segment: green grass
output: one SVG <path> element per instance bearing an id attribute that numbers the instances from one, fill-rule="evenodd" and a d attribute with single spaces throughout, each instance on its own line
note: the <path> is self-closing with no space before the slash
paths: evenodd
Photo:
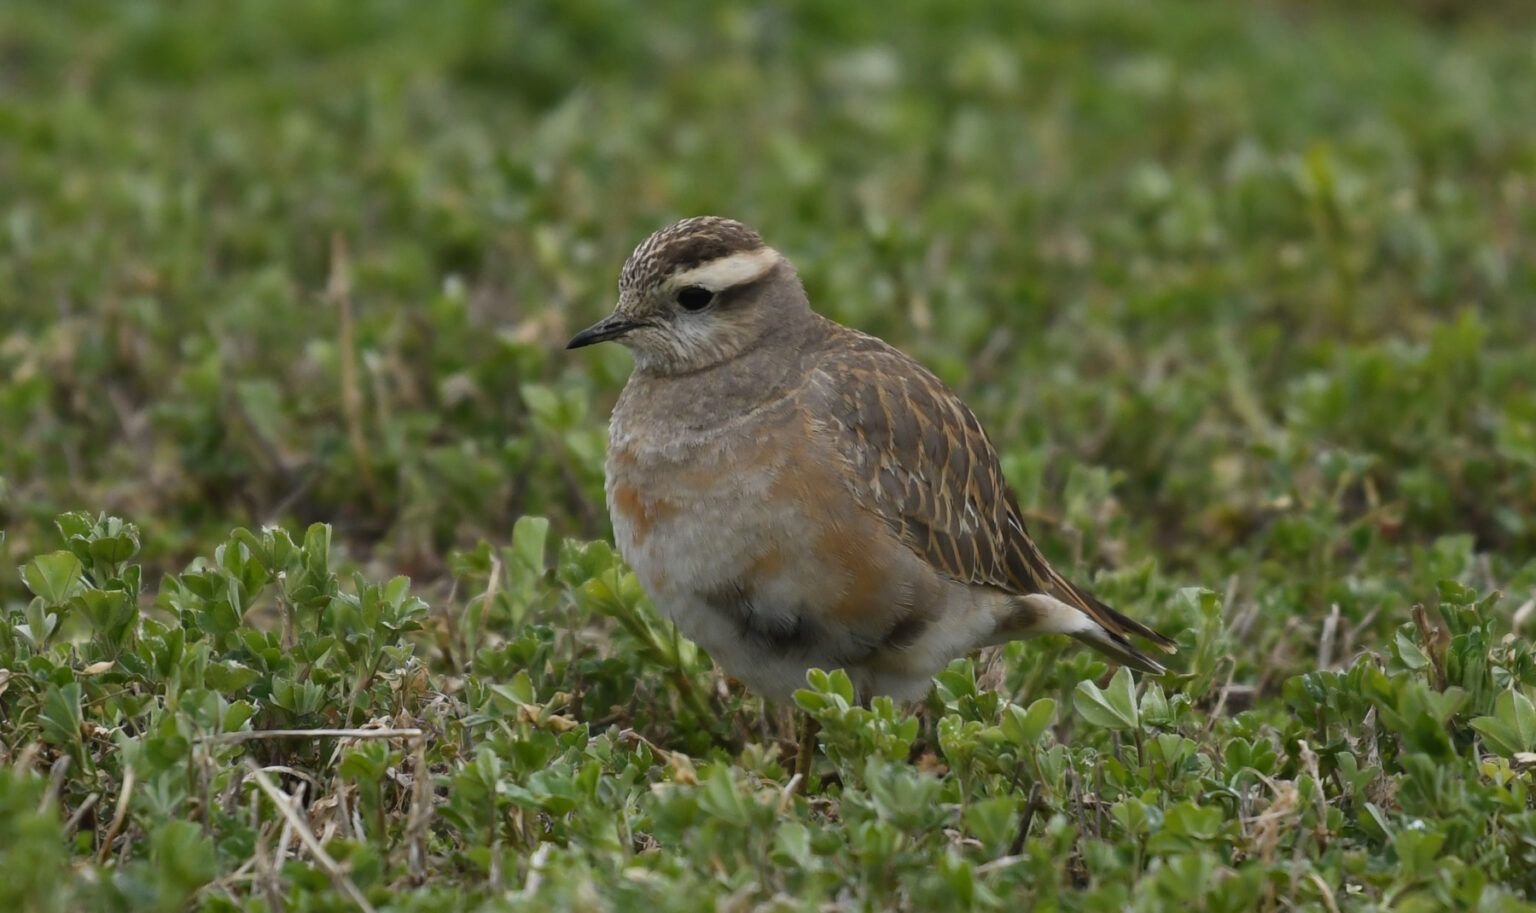
<path id="1" fill-rule="evenodd" d="M 1092 2 L 839 4 L 275 2 L 81 2 L 0 6 L 0 909 L 451 910 L 1536 910 L 1536 228 L 1536 18 L 1518 4 Z M 674 217 L 709 212 L 747 220 L 794 259 L 822 311 L 896 342 L 953 383 L 984 420 L 1050 557 L 1113 603 L 1180 639 L 1176 676 L 1137 682 L 1063 642 L 1040 640 L 946 670 L 921 718 L 885 704 L 852 706 L 845 678 L 817 675 L 799 702 L 823 727 L 808 795 L 788 790 L 796 745 L 787 714 L 743 692 L 660 619 L 610 550 L 600 487 L 605 416 L 629 367 L 621 349 L 566 355 L 562 341 L 611 306 L 618 268 L 634 243 Z M 255 730 L 364 727 L 406 731 L 383 739 L 239 736 Z"/>

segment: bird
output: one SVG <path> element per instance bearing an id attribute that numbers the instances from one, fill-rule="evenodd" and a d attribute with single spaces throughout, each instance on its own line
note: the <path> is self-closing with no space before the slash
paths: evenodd
<path id="1" fill-rule="evenodd" d="M 655 606 L 729 675 L 771 701 L 791 701 L 812 668 L 845 670 L 862 702 L 884 695 L 896 700 L 920 701 L 948 662 L 975 650 L 1041 634 L 1065 634 L 1134 669 L 1159 676 L 1167 669 L 1132 643 L 1136 637 L 1167 653 L 1177 652 L 1174 641 L 1112 608 L 1053 568 L 1031 536 L 984 427 L 960 397 L 917 361 L 877 338 L 814 312 L 794 265 L 750 227 L 727 217 L 697 216 L 661 228 L 639 244 L 622 267 L 613 313 L 569 339 L 568 350 L 614 340 L 631 351 L 634 367 L 612 410 L 604 486 L 617 549 Z"/>

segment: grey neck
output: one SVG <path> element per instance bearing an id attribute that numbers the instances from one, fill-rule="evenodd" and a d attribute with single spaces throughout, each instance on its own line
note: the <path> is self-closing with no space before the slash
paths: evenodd
<path id="1" fill-rule="evenodd" d="M 667 374 L 636 371 L 625 391 L 629 407 L 647 412 L 647 420 L 675 428 L 701 430 L 716 427 L 793 393 L 804 380 L 809 359 L 813 356 L 821 318 L 807 308 L 801 313 L 780 316 L 789 318 L 777 320 L 732 357 L 697 370 Z"/>

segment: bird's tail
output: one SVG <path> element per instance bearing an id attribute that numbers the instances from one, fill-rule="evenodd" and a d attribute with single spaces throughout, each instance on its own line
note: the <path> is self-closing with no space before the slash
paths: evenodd
<path id="1" fill-rule="evenodd" d="M 1000 631 L 1001 640 L 1044 633 L 1066 634 L 1128 667 L 1153 675 L 1166 675 L 1167 668 L 1143 652 L 1129 639 L 1133 636 L 1144 639 L 1166 653 L 1177 653 L 1177 646 L 1172 640 L 1110 607 L 1085 590 L 1078 588 L 1052 572 L 1053 593 L 1039 593 L 1018 598 L 1016 608 Z"/>
<path id="2" fill-rule="evenodd" d="M 1167 668 L 1157 661 L 1139 650 L 1127 639 L 1104 628 L 1095 628 L 1084 632 L 1070 635 L 1081 642 L 1106 655 L 1121 665 L 1152 675 L 1163 675 L 1167 673 Z"/>
<path id="3" fill-rule="evenodd" d="M 1067 634 L 1127 666 L 1154 675 L 1166 674 L 1166 668 L 1139 650 L 1129 639 L 1133 636 L 1146 640 L 1165 653 L 1177 653 L 1177 646 L 1174 641 L 1103 603 L 1087 590 L 1071 583 L 1053 568 L 1035 543 L 1024 533 L 1022 523 L 1014 520 L 1018 535 L 1014 541 L 1016 553 L 1036 593 L 1019 597 L 1010 617 L 1004 619 L 998 633 L 1006 638 L 1041 633 Z"/>

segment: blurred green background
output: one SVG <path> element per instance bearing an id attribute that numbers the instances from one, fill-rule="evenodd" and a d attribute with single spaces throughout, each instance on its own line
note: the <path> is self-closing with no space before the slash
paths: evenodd
<path id="1" fill-rule="evenodd" d="M 562 534 L 606 536 L 599 464 L 607 411 L 630 363 L 620 349 L 568 355 L 560 343 L 611 306 L 619 264 L 645 234 L 679 216 L 713 212 L 747 220 L 798 263 L 813 300 L 828 315 L 885 336 L 940 372 L 979 412 L 1052 554 L 1084 573 L 1113 568 L 1212 586 L 1261 603 L 1278 645 L 1286 617 L 1319 618 L 1334 602 L 1359 619 L 1393 598 L 1422 599 L 1423 576 L 1399 573 L 1434 543 L 1481 565 L 1488 584 L 1531 586 L 1536 535 L 1536 18 L 1525 5 L 1117 2 L 831 4 L 276 2 L 13 2 L 0 9 L 0 502 L 9 562 L 54 544 L 48 520 L 61 509 L 109 510 L 143 525 L 149 563 L 172 569 L 235 524 L 330 520 L 354 557 L 428 581 L 443 575 L 448 550 L 506 536 L 518 515 L 548 514 Z M 1151 592 L 1129 579 L 1119 595 L 1137 601 Z M 0 596 L 19 597 L 17 578 L 1 574 Z"/>
<path id="2" fill-rule="evenodd" d="M 5 0 L 0 28 L 0 909 L 311 909 L 498 910 L 898 909 L 1531 911 L 1536 889 L 1536 557 L 1536 4 L 1510 3 L 1059 0 L 897 3 L 321 0 Z M 565 339 L 610 309 L 623 259 L 654 228 L 702 212 L 746 220 L 795 261 L 818 308 L 910 351 L 959 390 L 989 429 L 1039 540 L 1065 573 L 1181 642 L 1173 676 L 1137 684 L 1054 637 L 1006 648 L 996 691 L 962 661 L 942 673 L 921 721 L 901 708 L 850 706 L 852 687 L 822 675 L 799 703 L 822 727 L 810 780 L 792 780 L 799 747 L 786 716 L 732 685 L 664 623 L 608 552 L 601 472 L 607 413 L 630 367 L 619 346 L 567 354 Z M 345 872 L 325 872 L 251 784 L 257 764 L 293 795 Z M 426 736 L 356 743 L 313 735 L 315 726 L 420 726 Z M 306 739 L 254 738 L 294 726 Z"/>

